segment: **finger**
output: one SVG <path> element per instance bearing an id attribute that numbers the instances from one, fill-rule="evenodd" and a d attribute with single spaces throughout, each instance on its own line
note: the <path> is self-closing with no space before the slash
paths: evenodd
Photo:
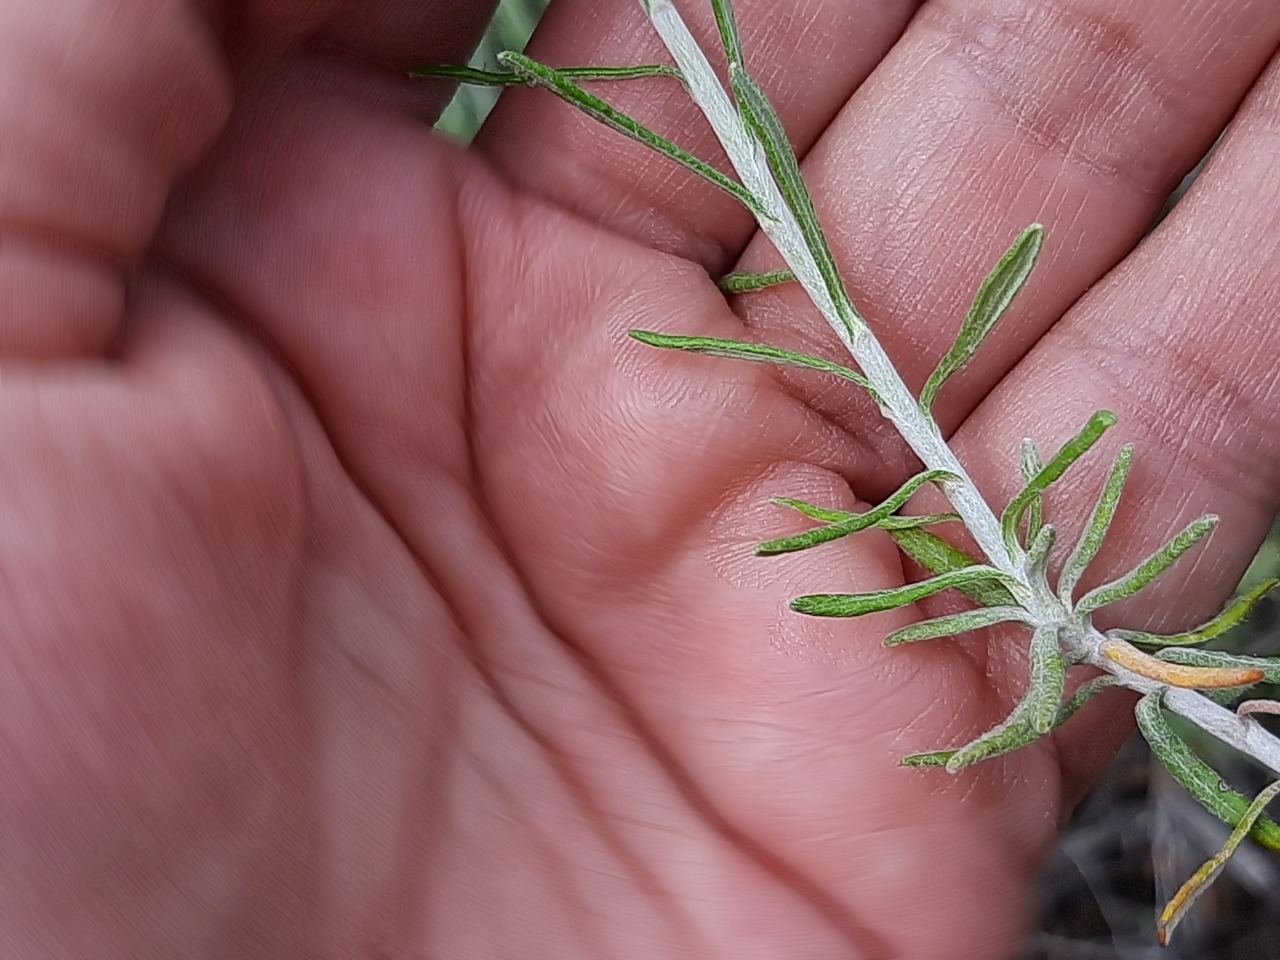
<path id="1" fill-rule="evenodd" d="M 991 724 L 1007 711 L 1007 695 L 978 709 L 972 689 L 985 689 L 986 665 L 980 655 L 902 651 L 896 662 L 848 641 L 855 631 L 793 629 L 782 604 L 796 586 L 782 577 L 818 574 L 823 586 L 873 588 L 874 560 L 855 546 L 840 555 L 855 565 L 845 572 L 800 564 L 774 579 L 768 572 L 750 580 L 750 531 L 760 527 L 747 504 L 766 492 L 764 484 L 715 487 L 727 476 L 761 476 L 760 460 L 815 457 L 819 430 L 784 404 L 775 407 L 758 400 L 770 391 L 749 373 L 734 383 L 751 382 L 757 389 L 735 395 L 720 378 L 707 381 L 683 360 L 654 361 L 654 368 L 684 370 L 684 392 L 643 366 L 620 338 L 610 346 L 591 336 L 589 324 L 633 312 L 616 323 L 714 334 L 723 319 L 673 278 L 645 288 L 622 300 L 599 293 L 604 250 L 595 248 L 571 290 L 598 294 L 585 309 L 570 297 L 577 310 L 547 309 L 547 316 L 566 317 L 553 344 L 543 328 L 511 317 L 474 356 L 485 355 L 495 367 L 478 378 L 473 393 L 479 449 L 486 462 L 486 490 L 518 555 L 537 559 L 522 570 L 554 623 L 573 623 L 572 637 L 598 655 L 612 675 L 630 684 L 660 723 L 669 743 L 679 743 L 677 715 L 696 731 L 677 752 L 686 757 L 709 745 L 692 767 L 718 775 L 726 753 L 740 742 L 722 731 L 700 728 L 696 716 L 734 717 L 751 730 L 740 769 L 753 769 L 751 760 L 823 753 L 823 761 L 840 751 L 830 741 L 830 731 L 860 731 L 866 738 L 849 750 L 889 767 L 893 755 L 936 746 L 948 732 L 977 733 L 983 717 Z M 1064 141 L 1028 142 L 1020 121 L 994 127 L 995 137 L 960 138 L 962 165 L 928 153 L 941 167 L 942 184 L 931 185 L 925 168 L 924 213 L 912 209 L 901 194 L 899 216 L 925 217 L 933 205 L 943 236 L 964 235 L 971 220 L 987 225 L 978 206 L 963 207 L 963 193 L 974 179 L 992 195 L 1003 198 L 989 169 L 1002 140 L 1013 142 L 1022 175 L 1048 164 L 1060 203 L 1073 202 L 1093 231 L 1109 224 L 1087 196 L 1095 188 L 1117 206 L 1130 234 L 1104 256 L 1082 248 L 1086 234 L 1078 229 L 1066 260 L 1050 270 L 1051 281 L 1083 288 L 1088 269 L 1100 274 L 1141 231 L 1159 201 L 1154 168 L 1163 165 L 1166 184 L 1178 176 L 1168 158 L 1147 171 L 1151 181 L 1113 179 L 1095 158 L 1078 170 L 1065 146 L 1088 147 L 1081 124 L 1096 122 L 1106 102 L 1089 104 L 1079 88 L 1085 79 L 1058 62 L 1057 86 L 1032 86 L 1045 103 L 1040 122 L 1071 120 L 1077 132 Z M 1058 792 L 1044 751 L 1011 758 L 1015 803 L 999 808 L 1009 819 L 981 825 L 996 842 L 973 861 L 1008 854 L 1024 858 L 1046 834 L 1030 825 L 1044 826 L 1045 795 Z M 1117 128 L 1164 132 L 1193 158 L 1211 138 L 1213 123 L 1198 125 L 1179 111 L 1146 100 Z M 762 652 L 769 642 L 791 649 L 844 644 L 857 667 L 833 680 L 833 670 L 782 664 Z M 904 110 L 885 90 L 878 118 L 886 137 L 853 137 L 863 143 L 890 142 L 889 158 L 910 157 L 927 146 L 886 115 L 893 106 L 900 117 Z M 1010 449 L 1005 483 L 1016 483 L 1016 433 L 973 432 L 969 453 L 993 465 L 980 476 L 988 485 L 998 467 L 992 451 Z M 913 275 L 889 274 L 884 284 L 900 309 L 908 302 L 935 308 L 939 280 L 932 276 L 914 301 L 912 284 L 927 277 L 920 267 Z M 795 803 L 810 803 L 807 795 L 767 815 L 772 797 L 763 789 L 740 811 L 750 822 L 774 828 L 800 820 Z M 549 287 L 540 252 L 517 246 L 508 253 L 527 293 Z M 842 791 L 840 816 L 877 816 L 870 786 Z M 1062 60 L 1087 58 L 1089 45 L 1053 17 L 1058 30 L 1047 50 L 1067 49 Z M 899 236 L 883 210 L 869 241 L 877 250 L 896 252 Z M 834 813 L 815 799 L 804 822 L 827 824 L 826 840 L 840 836 Z M 1061 438 L 1082 418 L 1066 406 L 1052 410 L 1054 429 L 1045 444 Z M 944 282 L 959 285 L 945 256 L 921 239 L 909 252 L 945 265 Z M 1134 170 L 1140 137 L 1116 134 L 1116 143 Z M 892 208 L 893 193 L 877 193 L 864 177 L 856 181 L 863 197 Z M 913 823 L 939 822 L 940 807 L 911 807 Z M 595 611 L 588 608 L 602 596 L 631 598 L 639 593 L 642 599 Z M 939 53 L 921 50 L 914 69 L 928 76 Z M 811 448 L 802 439 L 787 451 L 778 438 L 790 429 L 807 435 Z M 992 112 L 974 114 L 962 128 L 993 126 Z M 933 85 L 917 82 L 912 95 L 937 94 L 946 72 Z M 755 731 L 776 732 L 796 733 L 759 746 Z M 1206 55 L 1189 75 L 1197 82 L 1206 81 Z M 1075 95 L 1054 100 L 1062 85 L 1074 77 Z M 666 411 L 678 403 L 690 407 L 688 421 Z M 869 457 L 859 476 L 868 476 L 883 460 Z M 719 507 L 707 521 L 706 500 L 719 494 Z M 875 693 L 896 678 L 899 695 Z M 1236 75 L 1236 98 L 1252 77 Z M 931 132 L 946 133 L 952 123 L 938 119 Z M 839 761 L 817 764 L 838 777 Z M 1008 673 L 1003 659 L 991 662 L 993 673 Z M 1035 216 L 1018 216 L 1007 236 Z M 1050 422 L 1044 408 L 1036 408 L 1035 423 Z M 990 770 L 975 775 L 976 781 L 990 787 Z M 890 788 L 893 802 L 905 809 L 908 801 Z M 1037 64 L 1049 71 L 1056 59 L 1045 55 Z M 536 418 L 511 416 L 512 409 L 536 412 Z M 516 405 L 495 399 L 516 391 Z M 1234 103 L 1216 106 L 1219 120 Z M 1080 18 L 1078 4 L 1062 16 Z M 1092 64 L 1108 59 L 1094 48 Z M 1001 684 L 1010 693 L 1020 676 Z M 1203 143 L 1188 146 L 1198 128 Z M 478 317 L 489 301 L 475 301 Z M 525 303 L 522 314 L 541 315 Z M 1254 50 L 1254 73 L 1263 59 Z M 1058 294 L 1064 308 L 1072 295 Z M 830 183 L 839 183 L 832 163 Z M 967 889 L 961 875 L 954 888 Z M 873 125 L 862 134 L 881 132 Z"/>
<path id="2" fill-rule="evenodd" d="M 497 0 L 451 0 L 398 2 L 393 0 L 256 0 L 247 4 L 213 3 L 214 15 L 233 50 L 280 50 L 303 41 L 317 41 L 318 46 L 338 47 L 361 58 L 403 71 L 416 62 L 452 62 L 466 58 L 493 12 Z"/>
<path id="3" fill-rule="evenodd" d="M 316 38 L 316 47 L 325 53 L 337 48 L 343 55 L 386 68 L 388 74 L 384 79 L 401 91 L 406 103 L 423 124 L 435 123 L 457 88 L 443 83 L 426 84 L 408 77 L 408 70 L 414 65 L 464 62 L 475 47 L 496 6 L 496 0 L 457 0 L 401 2 L 397 0 L 356 0 L 344 4 Z"/>
<path id="4" fill-rule="evenodd" d="M 484 27 L 492 15 L 497 0 L 417 0 L 407 3 L 396 0 L 356 0 L 346 3 L 327 24 L 323 32 L 323 39 L 403 73 L 410 66 L 422 63 L 451 63 L 464 61 L 474 47 Z"/>
<path id="5" fill-rule="evenodd" d="M 699 262 L 713 271 L 725 271 L 754 228 L 750 215 L 732 199 L 707 188 L 706 183 L 629 140 L 601 132 L 597 125 L 543 93 L 513 90 L 504 97 L 476 143 L 512 183 L 633 238 Z M 739 17 L 754 69 L 786 119 L 789 133 L 803 154 L 900 33 L 920 0 L 825 0 L 801 5 L 789 2 L 742 2 Z M 552 5 L 528 52 L 554 66 L 671 62 L 637 5 L 627 0 L 561 0 Z M 600 88 L 611 103 L 703 158 L 725 165 L 710 129 L 678 83 L 647 81 Z M 697 3 L 683 7 L 692 26 L 709 51 L 719 48 L 709 4 Z"/>
<path id="6" fill-rule="evenodd" d="M 0 357 L 48 357 L 102 353 L 116 336 L 123 308 L 124 275 L 146 248 L 175 178 L 188 170 L 221 128 L 231 108 L 231 83 L 215 31 L 230 29 L 225 11 L 208 4 L 210 20 L 192 15 L 186 4 L 137 0 L 104 5 L 90 0 L 64 0 L 58 3 L 7 3 L 0 13 L 0 141 L 8 145 L 0 162 L 0 297 L 6 306 L 0 325 Z M 364 4 L 345 7 L 308 1 L 260 3 L 248 8 L 253 22 L 283 34 L 319 30 L 330 17 L 326 41 L 380 62 L 403 59 L 398 70 L 418 58 L 452 59 L 469 49 L 487 7 L 459 0 L 443 5 Z M 431 102 L 418 107 L 427 114 L 440 106 Z"/>
<path id="7" fill-rule="evenodd" d="M 4 884 L 0 884 L 0 939 L 11 956 L 173 956 L 210 951 L 249 955 L 252 942 L 276 957 L 297 948 L 299 930 L 291 922 L 315 873 L 297 839 L 309 835 L 309 812 L 298 802 L 307 779 L 288 636 L 298 597 L 292 571 L 301 550 L 302 498 L 293 448 L 269 391 L 233 340 L 189 301 L 151 291 L 135 300 L 135 343 L 118 365 L 47 368 L 8 362 L 0 404 L 0 522 L 6 531 L 0 556 L 0 719 L 6 783 L 0 797 Z"/>
<path id="8" fill-rule="evenodd" d="M 1190 193 L 1151 237 L 1059 323 L 964 425 L 955 438 L 961 450 L 972 453 L 992 442 L 1009 451 L 1020 434 L 1039 432 L 1038 423 L 1070 424 L 1100 406 L 1117 411 L 1122 421 L 1114 431 L 1137 445 L 1137 455 L 1124 504 L 1108 541 L 1114 548 L 1101 556 L 1084 590 L 1120 573 L 1159 546 L 1196 515 L 1213 511 L 1222 520 L 1209 543 L 1115 613 L 1109 609 L 1097 614 L 1100 624 L 1168 632 L 1201 622 L 1218 609 L 1252 557 L 1278 508 L 1274 465 L 1280 458 L 1280 386 L 1273 361 L 1280 349 L 1280 308 L 1274 296 L 1274 279 L 1280 269 L 1280 174 L 1272 158 L 1280 126 L 1280 63 L 1273 63 L 1238 115 L 1229 134 Z M 1070 773 L 1085 776 L 1106 756 L 1105 743 L 1115 744 L 1132 725 L 1112 722 L 1131 705 L 1118 702 L 1113 712 L 1101 711 L 1092 724 L 1081 718 L 1063 731 L 1064 757 L 1080 759 Z M 989 469 L 978 459 L 984 483 L 997 499 L 1011 494 L 1012 470 Z M 1082 481 L 1065 492 L 1063 506 L 1078 515 L 1097 490 Z"/>
<path id="9" fill-rule="evenodd" d="M 1063 311 L 1129 250 L 1151 223 L 1168 192 L 1206 150 L 1280 41 L 1280 23 L 1271 9 L 1223 1 L 1183 5 L 1173 17 L 1164 3 L 1115 5 L 1099 0 L 1009 5 L 998 0 L 930 3 L 804 163 L 851 290 L 910 386 L 917 390 L 946 350 L 982 278 L 1023 227 L 1037 219 L 1048 226 L 1042 262 L 1013 310 L 970 366 L 947 387 L 935 409 L 944 429 L 951 429 Z M 867 403 L 812 377 L 788 373 L 786 380 L 832 421 L 866 440 L 861 469 L 849 479 L 869 499 L 898 483 L 912 460 Z M 742 310 L 754 338 L 785 345 L 795 340 L 839 350 L 830 333 L 807 312 L 800 291 L 782 288 L 742 299 Z M 774 263 L 774 255 L 761 240 L 743 262 L 748 268 Z M 1225 60 L 1218 54 L 1226 46 L 1237 54 Z"/>
<path id="10" fill-rule="evenodd" d="M 463 434 L 466 366 L 460 319 L 466 312 L 466 269 L 456 246 L 461 151 L 435 136 L 405 105 L 402 86 L 387 86 L 380 71 L 305 58 L 259 72 L 242 90 L 241 107 L 215 150 L 175 197 L 157 245 L 165 259 L 237 311 L 286 361 L 347 468 L 391 515 L 429 523 L 428 492 L 442 476 L 466 476 L 468 455 Z M 216 218 L 218 231 L 203 227 Z"/>
<path id="11" fill-rule="evenodd" d="M 101 353 L 114 336 L 122 311 L 125 269 L 141 255 L 163 207 L 170 184 L 210 142 L 230 107 L 230 85 L 207 26 L 178 6 L 132 0 L 107 5 L 88 0 L 64 0 L 58 3 L 6 3 L 0 13 L 0 142 L 6 144 L 0 163 L 0 298 L 6 306 L 0 322 L 0 355 L 40 357 Z"/>
<path id="12" fill-rule="evenodd" d="M 796 556 L 757 558 L 751 549 L 758 540 L 799 532 L 804 522 L 768 503 L 769 495 L 792 495 L 841 508 L 858 506 L 833 470 L 847 467 L 848 442 L 757 367 L 657 352 L 626 340 L 626 329 L 658 325 L 675 312 L 714 335 L 737 323 L 699 268 L 594 232 L 572 216 L 538 206 L 524 217 L 540 226 L 527 234 L 474 236 L 494 279 L 477 273 L 471 287 L 473 369 L 469 397 L 477 478 L 504 545 L 545 622 L 601 673 L 704 810 L 804 887 L 856 956 L 929 956 L 936 928 L 893 923 L 904 898 L 937 903 L 936 922 L 948 925 L 956 956 L 1002 956 L 1016 935 L 1017 864 L 1025 864 L 1047 839 L 1057 788 L 1051 754 L 1039 749 L 948 786 L 922 788 L 918 774 L 895 769 L 904 753 L 951 744 L 999 722 L 983 676 L 964 652 L 946 647 L 886 651 L 879 641 L 911 615 L 898 610 L 858 623 L 821 621 L 791 613 L 787 600 L 806 592 L 880 589 L 902 581 L 895 547 L 874 532 Z M 486 638 L 482 656 L 524 671 L 521 633 Z M 892 878 L 875 864 L 894 863 Z M 514 291 L 498 277 L 519 278 Z"/>

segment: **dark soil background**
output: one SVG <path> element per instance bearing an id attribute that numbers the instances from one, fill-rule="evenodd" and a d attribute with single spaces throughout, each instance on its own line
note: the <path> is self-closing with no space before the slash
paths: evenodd
<path id="1" fill-rule="evenodd" d="M 1249 844 L 1242 845 L 1224 873 L 1179 926 L 1170 947 L 1158 947 L 1154 922 L 1161 906 L 1198 867 L 1219 849 L 1230 831 L 1202 807 L 1151 757 L 1144 741 L 1136 734 L 1124 747 L 1095 791 L 1078 807 L 1038 882 L 1041 905 L 1040 927 L 1017 960 L 1280 960 L 1280 855 Z M 503 0 L 489 31 L 472 61 L 475 65 L 493 67 L 497 51 L 523 48 L 548 0 Z M 1274 596 L 1263 603 L 1249 621 L 1218 647 L 1264 656 L 1280 652 L 1280 604 Z M 466 143 L 498 97 L 494 90 L 463 87 L 438 125 L 443 132 Z M 1193 745 L 1238 789 L 1252 796 L 1266 785 L 1264 773 L 1228 749 L 1207 738 Z M 1269 576 L 1280 576 L 1280 528 L 1278 524 L 1242 583 L 1246 588 Z M 1170 199 L 1166 213 L 1195 178 L 1196 168 Z M 1280 717 L 1263 717 L 1262 722 L 1280 721 Z"/>
<path id="2" fill-rule="evenodd" d="M 1021 960 L 1280 960 L 1280 855 L 1247 843 L 1241 846 L 1224 873 L 1177 928 L 1172 944 L 1163 949 L 1155 944 L 1155 918 L 1159 909 L 1192 873 L 1221 847 L 1230 831 L 1203 808 L 1152 758 L 1144 740 L 1135 734 L 1123 748 L 1101 782 L 1076 811 L 1056 851 L 1040 876 L 1041 926 Z M 1280 591 L 1263 601 L 1250 620 L 1216 646 L 1258 656 L 1280 653 Z M 1267 784 L 1260 768 L 1206 736 L 1192 744 L 1236 789 L 1253 796 Z M 1245 578 L 1245 587 L 1280 573 L 1280 528 L 1278 524 Z M 1262 719 L 1276 731 L 1278 716 Z"/>

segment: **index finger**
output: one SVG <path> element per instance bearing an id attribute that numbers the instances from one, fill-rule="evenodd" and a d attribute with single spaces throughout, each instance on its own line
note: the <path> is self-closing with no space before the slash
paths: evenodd
<path id="1" fill-rule="evenodd" d="M 659 159 L 637 143 L 602 134 L 595 124 L 538 91 L 509 91 L 477 139 L 477 146 L 512 183 L 628 236 L 703 264 L 714 272 L 727 270 L 755 229 L 750 214 L 729 197 L 706 189 L 706 182 Z M 764 2 L 745 0 L 738 3 L 745 44 L 757 53 L 752 66 L 786 120 L 788 132 L 802 155 L 898 38 L 920 0 L 831 0 Z M 529 46 L 530 56 L 555 66 L 671 62 L 635 0 L 556 0 Z M 697 155 L 727 168 L 711 131 L 683 89 L 675 82 L 648 81 L 610 86 L 601 93 L 617 107 Z M 701 42 L 714 55 L 719 46 L 709 1 L 695 0 L 680 6 Z"/>

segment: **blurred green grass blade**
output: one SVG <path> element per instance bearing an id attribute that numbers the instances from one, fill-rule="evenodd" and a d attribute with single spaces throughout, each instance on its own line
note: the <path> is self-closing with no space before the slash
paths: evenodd
<path id="1" fill-rule="evenodd" d="M 497 53 L 506 50 L 523 50 L 545 9 L 549 0 L 501 0 L 490 23 L 468 63 L 472 68 L 484 68 L 495 64 Z M 435 126 L 440 133 L 461 144 L 469 144 L 497 100 L 502 88 L 464 84 L 458 87 L 453 98 L 441 115 Z"/>

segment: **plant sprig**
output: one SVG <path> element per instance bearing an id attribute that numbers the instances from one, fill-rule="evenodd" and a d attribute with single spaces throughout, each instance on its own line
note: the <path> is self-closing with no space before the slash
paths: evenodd
<path id="1" fill-rule="evenodd" d="M 853 617 L 904 607 L 943 591 L 957 591 L 974 603 L 971 609 L 911 624 L 888 635 L 889 646 L 938 639 L 1006 623 L 1023 624 L 1029 631 L 1029 675 L 1022 697 L 1005 720 L 963 745 L 907 756 L 904 766 L 943 767 L 952 773 L 1035 742 L 1071 718 L 1086 701 L 1115 685 L 1143 693 L 1136 712 L 1139 727 L 1158 758 L 1206 807 L 1236 829 L 1226 848 L 1197 874 L 1167 908 L 1159 929 L 1162 943 L 1246 834 L 1280 848 L 1280 827 L 1260 815 L 1280 786 L 1275 784 L 1252 802 L 1229 788 L 1164 719 L 1168 710 L 1280 774 L 1280 742 L 1247 715 L 1230 712 L 1218 702 L 1245 693 L 1260 681 L 1280 682 L 1280 658 L 1244 658 L 1192 648 L 1239 624 L 1277 582 L 1262 583 L 1198 629 L 1162 636 L 1135 629 L 1097 630 L 1093 614 L 1146 588 L 1210 533 L 1218 519 L 1201 516 L 1128 573 L 1076 596 L 1115 519 L 1134 456 L 1133 446 L 1121 447 L 1078 539 L 1060 565 L 1055 563 L 1056 527 L 1043 521 L 1043 497 L 1118 421 L 1114 414 L 1100 410 L 1046 462 L 1031 439 L 1024 440 L 1016 464 L 1025 485 L 999 513 L 988 504 L 937 428 L 932 412 L 947 382 L 967 365 L 992 335 L 1028 282 L 1045 243 L 1045 228 L 1035 223 L 1020 233 L 981 284 L 952 344 L 917 396 L 912 394 L 851 299 L 781 120 L 747 63 L 731 0 L 710 0 L 727 64 L 727 83 L 719 77 L 670 0 L 640 0 L 675 65 L 553 68 L 519 54 L 501 54 L 502 72 L 453 67 L 422 69 L 416 73 L 469 83 L 534 86 L 548 90 L 588 116 L 665 156 L 735 197 L 750 210 L 787 265 L 764 275 L 732 273 L 720 282 L 725 294 L 747 293 L 779 283 L 799 282 L 851 356 L 853 365 L 744 341 L 640 331 L 631 336 L 648 346 L 825 372 L 865 390 L 924 464 L 924 470 L 881 504 L 860 515 L 777 496 L 774 501 L 822 524 L 808 532 L 762 543 L 756 553 L 774 555 L 809 549 L 871 529 L 884 530 L 930 577 L 898 588 L 851 594 L 814 594 L 793 599 L 792 610 L 814 616 Z M 650 81 L 678 78 L 705 116 L 732 165 L 736 180 L 585 90 L 581 83 L 600 81 Z M 915 516 L 902 512 L 917 491 L 932 483 L 951 501 L 951 512 Z M 928 527 L 960 521 L 983 556 L 971 557 Z M 1066 698 L 1066 671 L 1078 663 L 1106 671 Z M 1280 710 L 1273 701 L 1254 701 L 1260 710 Z"/>

